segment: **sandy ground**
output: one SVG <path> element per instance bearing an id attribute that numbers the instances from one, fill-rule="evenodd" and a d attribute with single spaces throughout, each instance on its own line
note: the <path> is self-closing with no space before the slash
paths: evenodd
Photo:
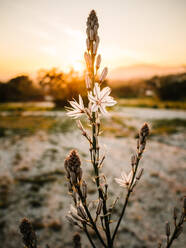
<path id="1" fill-rule="evenodd" d="M 88 160 L 88 145 L 85 139 L 81 136 L 79 131 L 75 129 L 73 132 L 61 133 L 47 133 L 40 131 L 35 134 L 27 136 L 14 135 L 0 138 L 0 247 L 5 248 L 14 248 L 21 247 L 21 237 L 18 230 L 20 219 L 27 216 L 33 223 L 37 233 L 40 247 L 45 247 L 48 243 L 51 248 L 72 247 L 72 235 L 77 229 L 69 225 L 64 217 L 68 212 L 71 202 L 71 198 L 67 193 L 67 187 L 64 173 L 63 162 L 69 151 L 74 148 L 78 150 L 82 161 L 82 165 L 89 190 L 89 201 L 95 201 L 97 197 L 91 177 L 91 166 Z M 166 137 L 157 136 L 149 140 L 146 151 L 142 160 L 140 166 L 144 168 L 145 172 L 132 197 L 123 222 L 117 237 L 116 247 L 125 247 L 135 248 L 156 247 L 159 240 L 165 238 L 164 231 L 164 223 L 168 220 L 172 223 L 172 211 L 174 206 L 181 208 L 182 204 L 181 199 L 186 193 L 186 130 Z M 122 170 L 130 171 L 130 157 L 136 146 L 136 140 L 132 137 L 118 138 L 105 136 L 100 138 L 100 143 L 103 153 L 106 152 L 106 159 L 102 171 L 106 175 L 109 186 L 109 203 L 110 205 L 117 196 L 120 198 L 113 216 L 114 221 L 121 210 L 123 200 L 126 192 L 115 183 L 114 178 L 119 177 Z M 144 120 L 151 122 L 152 118 L 186 118 L 184 111 L 130 109 L 125 108 L 122 112 L 121 110 L 116 114 L 131 117 L 131 122 L 135 122 L 136 126 L 140 127 Z M 182 248 L 186 247 L 186 228 L 184 228 L 184 234 L 174 243 L 173 247 L 178 248 Z M 89 247 L 86 237 L 82 233 L 83 247 Z M 65 113 L 55 113 L 61 118 Z"/>

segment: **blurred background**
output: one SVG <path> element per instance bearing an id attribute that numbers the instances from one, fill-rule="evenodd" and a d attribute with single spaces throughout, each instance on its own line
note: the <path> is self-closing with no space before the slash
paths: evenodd
<path id="1" fill-rule="evenodd" d="M 76 126 L 75 122 L 66 116 L 64 107 L 69 105 L 68 100 L 77 99 L 80 93 L 86 102 L 84 50 L 86 50 L 86 20 L 90 11 L 94 8 L 98 14 L 100 43 L 98 52 L 102 57 L 101 70 L 106 65 L 110 71 L 104 84 L 112 88 L 112 95 L 117 101 L 117 105 L 110 109 L 110 117 L 102 119 L 102 136 L 100 140 L 102 151 L 107 157 L 103 170 L 108 179 L 110 190 L 110 205 L 116 196 L 120 196 L 120 202 L 116 207 L 113 218 L 117 217 L 120 210 L 124 192 L 115 185 L 114 178 L 119 176 L 122 170 L 130 171 L 130 156 L 135 150 L 138 130 L 145 121 L 150 125 L 151 133 L 147 149 L 141 164 L 146 171 L 132 199 L 126 217 L 127 225 L 123 222 L 116 247 L 155 247 L 158 241 L 164 237 L 164 222 L 171 219 L 174 206 L 180 207 L 182 198 L 186 193 L 186 66 L 186 0 L 180 0 L 135 0 L 71 1 L 55 0 L 51 1 L 45 0 L 0 0 L 0 34 L 1 40 L 0 55 L 0 243 L 2 248 L 10 248 L 21 247 L 21 238 L 18 228 L 21 218 L 28 217 L 33 224 L 38 236 L 40 246 L 45 247 L 47 243 L 52 247 L 72 247 L 72 235 L 77 229 L 69 225 L 65 218 L 71 202 L 64 175 L 63 162 L 69 151 L 74 148 L 79 151 L 88 182 L 89 192 L 91 201 L 97 199 L 91 175 L 91 167 L 88 161 L 89 157 L 87 145 Z M 182 234 L 173 247 L 185 248 L 186 238 Z M 85 247 L 89 247 L 86 238 L 82 235 Z M 83 118 L 84 125 L 90 129 Z"/>

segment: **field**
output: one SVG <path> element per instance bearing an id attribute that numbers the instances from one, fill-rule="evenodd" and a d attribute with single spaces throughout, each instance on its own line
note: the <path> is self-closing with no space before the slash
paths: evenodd
<path id="1" fill-rule="evenodd" d="M 26 216 L 32 221 L 39 238 L 40 247 L 45 247 L 47 243 L 52 247 L 71 247 L 72 233 L 65 218 L 72 200 L 69 196 L 64 173 L 63 162 L 69 151 L 74 148 L 79 151 L 88 179 L 88 189 L 93 201 L 97 199 L 92 179 L 92 172 L 88 158 L 88 145 L 77 128 L 74 120 L 67 118 L 64 111 L 59 110 L 53 111 L 49 110 L 51 107 L 35 107 L 33 112 L 33 106 L 15 111 L 11 111 L 4 104 L 4 111 L 0 111 L 0 191 L 0 242 L 7 248 L 21 247 L 21 240 L 18 229 L 20 219 Z M 102 120 L 101 154 L 106 154 L 106 160 L 102 170 L 106 174 L 109 185 L 110 204 L 112 204 L 114 194 L 120 198 L 114 213 L 113 220 L 119 213 L 124 193 L 116 184 L 114 178 L 119 177 L 122 169 L 130 170 L 130 157 L 136 146 L 136 138 L 139 129 L 144 122 L 149 122 L 151 133 L 141 166 L 146 170 L 132 198 L 126 215 L 127 225 L 123 221 L 117 241 L 117 247 L 128 247 L 130 242 L 130 247 L 156 247 L 157 242 L 164 236 L 164 223 L 172 218 L 172 211 L 174 206 L 180 207 L 181 198 L 186 190 L 185 180 L 186 168 L 186 114 L 185 110 L 177 110 L 137 107 L 124 107 L 125 103 L 122 99 L 119 105 L 111 111 L 110 117 Z M 183 234 L 175 243 L 175 248 L 184 248 L 186 239 Z M 86 247 L 89 247 L 85 237 Z M 78 229 L 73 228 L 74 232 Z"/>

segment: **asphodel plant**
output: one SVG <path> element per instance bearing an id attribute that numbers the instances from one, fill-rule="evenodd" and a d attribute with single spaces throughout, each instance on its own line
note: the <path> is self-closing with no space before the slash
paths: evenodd
<path id="1" fill-rule="evenodd" d="M 101 55 L 97 53 L 100 40 L 98 33 L 99 25 L 95 10 L 92 10 L 87 19 L 87 27 L 86 32 L 87 36 L 86 43 L 87 50 L 84 54 L 87 70 L 85 78 L 88 102 L 88 106 L 85 106 L 82 98 L 80 95 L 78 100 L 69 101 L 71 107 L 66 108 L 68 109 L 67 116 L 77 119 L 77 125 L 89 144 L 90 158 L 94 173 L 94 180 L 97 191 L 97 206 L 91 211 L 89 207 L 90 201 L 88 195 L 88 182 L 85 180 L 81 166 L 81 162 L 77 150 L 72 150 L 65 160 L 64 164 L 68 183 L 69 193 L 72 195 L 73 203 L 67 216 L 70 223 L 77 226 L 84 231 L 88 238 L 92 247 L 114 247 L 114 242 L 121 222 L 128 204 L 130 196 L 141 177 L 144 169 L 139 167 L 139 163 L 145 149 L 147 138 L 149 134 L 149 126 L 145 123 L 140 129 L 137 141 L 136 153 L 131 155 L 130 168 L 128 175 L 125 171 L 121 172 L 121 178 L 116 178 L 115 181 L 122 187 L 126 194 L 123 204 L 123 207 L 117 221 L 112 221 L 112 211 L 116 204 L 108 205 L 109 195 L 109 186 L 105 176 L 101 170 L 106 156 L 100 156 L 99 138 L 101 127 L 101 116 L 107 116 L 108 114 L 106 107 L 114 106 L 117 102 L 110 96 L 111 90 L 109 87 L 102 87 L 102 83 L 105 81 L 108 71 L 106 66 L 100 74 Z M 91 132 L 85 129 L 80 119 L 83 115 L 91 127 Z M 96 234 L 91 236 L 92 231 Z"/>

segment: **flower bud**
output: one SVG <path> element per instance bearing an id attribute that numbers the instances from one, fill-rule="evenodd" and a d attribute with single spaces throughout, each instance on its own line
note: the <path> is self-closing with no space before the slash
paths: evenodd
<path id="1" fill-rule="evenodd" d="M 90 42 L 88 38 L 87 37 L 86 42 L 87 49 L 89 52 L 90 48 Z"/>
<path id="2" fill-rule="evenodd" d="M 82 206 L 78 206 L 77 209 L 77 213 L 82 219 L 86 219 L 86 214 Z"/>
<path id="3" fill-rule="evenodd" d="M 133 154 L 131 158 L 131 164 L 133 168 L 134 166 L 134 164 L 135 166 L 137 162 L 137 158 L 136 154 Z"/>
<path id="4" fill-rule="evenodd" d="M 141 168 L 136 178 L 137 180 L 141 180 L 140 179 L 142 175 L 144 170 L 145 169 Z"/>
<path id="5" fill-rule="evenodd" d="M 73 225 L 77 225 L 79 224 L 75 221 L 74 220 L 71 216 L 67 215 L 66 218 L 69 222 L 69 223 Z"/>
<path id="6" fill-rule="evenodd" d="M 90 29 L 89 33 L 90 41 L 93 41 L 94 37 L 94 30 L 92 29 Z"/>
<path id="7" fill-rule="evenodd" d="M 94 25 L 94 32 L 96 33 L 98 29 L 98 25 Z"/>
<path id="8" fill-rule="evenodd" d="M 149 127 L 147 123 L 144 123 L 140 131 L 140 136 L 145 137 L 147 137 L 149 134 Z"/>
<path id="9" fill-rule="evenodd" d="M 85 181 L 83 181 L 82 186 L 82 194 L 84 199 L 88 198 L 87 197 L 87 185 Z"/>
<path id="10" fill-rule="evenodd" d="M 98 43 L 99 45 L 100 39 L 98 35 L 97 34 L 95 39 L 96 43 Z"/>
<path id="11" fill-rule="evenodd" d="M 99 199 L 99 201 L 96 213 L 98 216 L 101 212 L 103 204 L 103 200 L 101 199 Z"/>
<path id="12" fill-rule="evenodd" d="M 93 54 L 96 55 L 97 51 L 98 45 L 95 41 L 93 44 Z"/>
<path id="13" fill-rule="evenodd" d="M 83 172 L 81 168 L 79 168 L 79 170 L 77 174 L 78 180 L 81 181 Z"/>
<path id="14" fill-rule="evenodd" d="M 101 55 L 99 54 L 96 59 L 96 69 L 98 70 L 100 68 L 101 60 Z"/>
<path id="15" fill-rule="evenodd" d="M 178 209 L 175 207 L 173 211 L 173 217 L 175 221 L 176 221 L 176 220 L 178 216 Z"/>
<path id="16" fill-rule="evenodd" d="M 73 191 L 72 185 L 70 181 L 68 183 L 68 189 L 71 194 Z"/>
<path id="17" fill-rule="evenodd" d="M 169 222 L 166 222 L 165 229 L 166 235 L 169 236 L 170 236 L 170 226 Z"/>
<path id="18" fill-rule="evenodd" d="M 73 186 L 74 185 L 77 183 L 77 178 L 75 172 L 71 171 L 70 174 L 70 180 Z"/>
<path id="19" fill-rule="evenodd" d="M 89 39 L 90 36 L 90 26 L 88 26 L 86 30 L 86 32 Z"/>
<path id="20" fill-rule="evenodd" d="M 85 81 L 87 90 L 90 90 L 91 88 L 92 80 L 90 78 L 88 72 L 85 76 Z"/>
<path id="21" fill-rule="evenodd" d="M 108 73 L 108 69 L 109 68 L 105 67 L 102 72 L 100 78 L 100 82 L 103 82 L 105 79 Z"/>
<path id="22" fill-rule="evenodd" d="M 84 56 L 86 63 L 88 69 L 90 69 L 92 65 L 92 61 L 91 56 L 89 53 L 85 52 L 84 55 Z"/>

